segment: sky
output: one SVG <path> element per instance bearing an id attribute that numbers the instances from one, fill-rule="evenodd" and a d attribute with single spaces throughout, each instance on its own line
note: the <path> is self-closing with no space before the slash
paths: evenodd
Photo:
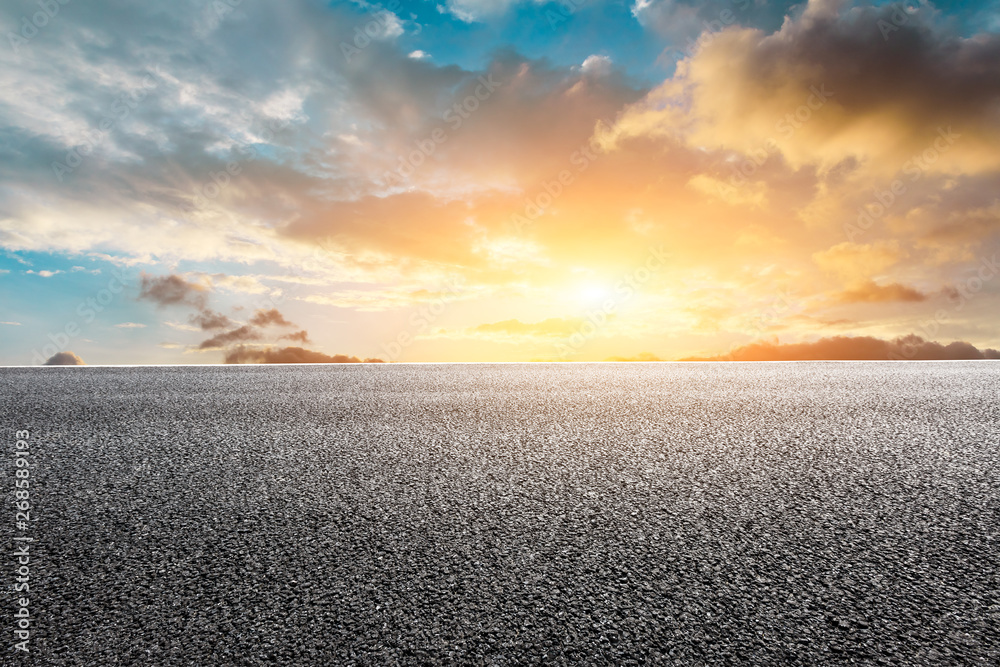
<path id="1" fill-rule="evenodd" d="M 54 357 L 93 364 L 187 364 L 300 361 L 562 361 L 715 358 L 745 349 L 818 349 L 828 340 L 959 342 L 968 349 L 999 347 L 1000 153 L 1000 3 L 717 0 L 466 0 L 365 2 L 210 0 L 170 2 L 10 0 L 0 10 L 0 365 L 38 365 Z"/>

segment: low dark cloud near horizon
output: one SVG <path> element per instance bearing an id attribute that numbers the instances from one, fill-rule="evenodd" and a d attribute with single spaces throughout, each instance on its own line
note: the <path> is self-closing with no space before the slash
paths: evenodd
<path id="1" fill-rule="evenodd" d="M 82 358 L 71 351 L 66 351 L 57 353 L 48 359 L 43 365 L 46 366 L 79 366 L 86 365 Z"/>
<path id="2" fill-rule="evenodd" d="M 925 340 L 919 336 L 913 334 L 890 340 L 886 340 L 865 336 L 856 337 L 838 336 L 823 338 L 815 342 L 783 344 L 775 342 L 756 342 L 736 348 L 726 355 L 687 358 L 682 361 L 780 361 L 863 360 L 873 361 L 886 360 L 959 360 L 1000 359 L 1000 351 L 989 348 L 981 350 L 966 341 L 956 341 L 946 344 Z"/>
<path id="3" fill-rule="evenodd" d="M 382 359 L 373 358 L 361 359 L 354 356 L 340 355 L 328 355 L 296 346 L 280 348 L 255 348 L 239 346 L 226 353 L 224 364 L 233 364 L 255 363 L 260 364 L 299 363 L 327 363 L 331 364 L 354 363 L 384 363 Z"/>
<path id="4" fill-rule="evenodd" d="M 233 344 L 263 340 L 265 336 L 262 330 L 270 326 L 289 327 L 296 327 L 294 323 L 286 319 L 282 313 L 276 308 L 256 310 L 253 316 L 249 319 L 249 323 L 216 335 L 204 341 L 199 345 L 199 349 L 206 349 L 225 348 Z M 280 336 L 280 339 L 297 341 L 303 343 L 309 342 L 308 333 L 305 329 Z M 226 319 L 227 325 L 232 324 L 228 317 L 220 316 Z"/>
<path id="5" fill-rule="evenodd" d="M 244 342 L 262 340 L 262 334 L 255 328 L 249 325 L 244 325 L 235 329 L 218 334 L 204 341 L 199 345 L 199 349 L 209 349 L 224 348 L 231 344 Z"/>
<path id="6" fill-rule="evenodd" d="M 228 316 L 208 307 L 209 288 L 188 281 L 176 274 L 157 276 L 142 274 L 139 299 L 153 302 L 159 306 L 185 306 L 196 310 L 187 319 L 204 331 L 228 330 L 217 332 L 197 345 L 197 350 L 221 350 L 224 354 L 224 363 L 354 363 L 383 362 L 379 359 L 365 359 L 344 355 L 329 355 L 297 346 L 281 347 L 270 346 L 250 347 L 244 344 L 262 342 L 270 338 L 264 330 L 270 327 L 295 328 L 296 324 L 287 319 L 277 307 L 256 309 L 245 325 L 235 322 Z M 310 343 L 308 331 L 302 329 L 278 336 L 278 340 L 286 340 L 303 344 Z"/>

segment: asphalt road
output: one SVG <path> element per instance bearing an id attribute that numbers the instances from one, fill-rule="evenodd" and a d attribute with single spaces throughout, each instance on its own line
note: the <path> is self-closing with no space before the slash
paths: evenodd
<path id="1" fill-rule="evenodd" d="M 16 556 L 4 558 L 4 664 L 108 665 L 351 664 L 1000 665 L 1000 362 L 861 363 L 502 365 L 370 365 L 241 367 L 0 369 L 5 454 L 0 465 L 6 508 L 0 531 L 6 553 L 16 536 L 31 536 L 29 656 L 14 651 Z M 29 430 L 31 522 L 23 531 L 14 524 L 15 432 Z"/>

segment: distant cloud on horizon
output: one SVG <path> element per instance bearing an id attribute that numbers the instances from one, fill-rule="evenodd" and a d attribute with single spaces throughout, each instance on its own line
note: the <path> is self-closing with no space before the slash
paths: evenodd
<path id="1" fill-rule="evenodd" d="M 909 335 L 890 340 L 886 340 L 865 336 L 856 337 L 840 336 L 824 338 L 814 342 L 781 344 L 772 342 L 757 342 L 735 348 L 729 354 L 706 357 L 689 357 L 683 361 L 816 361 L 857 360 L 874 361 L 897 360 L 957 360 L 1000 359 L 1000 351 L 993 349 L 980 350 L 968 342 L 960 341 L 944 344 L 925 340 L 918 335 Z"/>
<path id="2" fill-rule="evenodd" d="M 226 354 L 224 364 L 243 364 L 247 363 L 264 364 L 297 363 L 327 363 L 331 364 L 354 363 L 384 363 L 383 360 L 375 358 L 361 359 L 357 357 L 344 355 L 328 355 L 299 347 L 268 348 L 258 348 L 238 347 Z"/>
<path id="3" fill-rule="evenodd" d="M 81 366 L 86 365 L 82 358 L 70 351 L 65 351 L 57 353 L 44 362 L 44 366 Z"/>

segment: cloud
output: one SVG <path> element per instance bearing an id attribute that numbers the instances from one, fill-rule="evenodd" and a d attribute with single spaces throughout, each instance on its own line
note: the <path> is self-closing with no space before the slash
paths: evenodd
<path id="1" fill-rule="evenodd" d="M 146 328 L 147 325 L 141 323 L 129 322 L 125 322 L 114 325 L 116 329 L 117 328 L 127 329 Z"/>
<path id="2" fill-rule="evenodd" d="M 174 274 L 158 277 L 143 273 L 141 279 L 139 299 L 152 301 L 160 307 L 183 304 L 200 308 L 204 308 L 206 287 L 187 281 L 183 278 Z"/>
<path id="3" fill-rule="evenodd" d="M 968 342 L 958 341 L 948 344 L 926 341 L 921 337 L 912 334 L 889 341 L 871 337 L 857 337 L 837 336 L 806 343 L 781 344 L 773 342 L 757 342 L 736 348 L 730 354 L 704 358 L 689 358 L 684 361 L 796 361 L 819 360 L 951 360 L 978 359 L 1000 359 L 1000 351 L 993 349 L 980 350 Z"/>
<path id="4" fill-rule="evenodd" d="M 607 76 L 612 72 L 613 62 L 609 56 L 598 54 L 594 54 L 587 57 L 580 66 L 580 70 L 587 74 L 599 76 Z"/>
<path id="5" fill-rule="evenodd" d="M 238 328 L 214 336 L 202 342 L 197 348 L 203 350 L 212 349 L 222 349 L 234 343 L 262 340 L 262 334 L 255 328 L 249 325 L 245 325 Z"/>
<path id="6" fill-rule="evenodd" d="M 221 287 L 232 291 L 253 294 L 263 294 L 270 291 L 268 287 L 262 284 L 256 276 L 245 275 L 239 276 L 220 273 L 215 273 L 211 274 L 206 274 L 206 278 L 211 279 L 213 287 Z"/>
<path id="7" fill-rule="evenodd" d="M 631 12 L 641 25 L 675 41 L 692 38 L 702 31 L 703 24 L 698 7 L 674 0 L 635 0 Z"/>
<path id="8" fill-rule="evenodd" d="M 765 183 L 755 182 L 744 187 L 737 188 L 726 182 L 705 174 L 698 174 L 691 178 L 686 185 L 702 194 L 717 198 L 732 206 L 739 206 L 743 205 L 760 208 L 767 204 L 767 187 Z"/>
<path id="9" fill-rule="evenodd" d="M 465 290 L 453 283 L 450 290 L 431 289 L 400 286 L 394 286 L 383 289 L 348 290 L 309 295 L 300 299 L 306 302 L 372 312 L 439 302 L 443 303 L 472 296 L 476 292 L 471 289 Z"/>
<path id="10" fill-rule="evenodd" d="M 223 350 L 228 363 L 236 363 L 228 359 L 257 359 L 284 358 L 297 355 L 316 360 L 325 355 L 296 347 L 278 349 L 270 347 L 248 347 L 242 344 L 265 340 L 264 328 L 271 327 L 296 327 L 276 308 L 260 308 L 255 311 L 246 324 L 216 334 L 201 342 L 195 349 L 202 351 L 211 350 Z M 233 319 L 206 306 L 209 289 L 174 274 L 158 277 L 143 274 L 140 298 L 152 301 L 160 305 L 183 305 L 195 308 L 196 312 L 189 317 L 190 325 L 168 322 L 164 323 L 176 329 L 186 331 L 213 331 L 234 326 Z M 289 340 L 304 344 L 309 342 L 308 333 L 305 329 L 279 336 L 279 340 Z M 230 283 L 223 274 L 213 274 L 213 283 Z M 161 343 L 161 347 L 172 349 L 178 347 L 172 343 Z M 261 361 L 256 363 L 278 363 Z"/>
<path id="11" fill-rule="evenodd" d="M 921 302 L 927 300 L 928 296 L 910 287 L 896 283 L 891 283 L 884 285 L 879 285 L 871 281 L 867 281 L 856 287 L 844 291 L 835 298 L 842 303 L 862 303 L 903 302 Z"/>
<path id="12" fill-rule="evenodd" d="M 194 308 L 197 312 L 189 316 L 188 320 L 192 326 L 166 321 L 167 326 L 180 330 L 189 331 L 209 331 L 223 329 L 233 325 L 233 321 L 227 316 L 212 309 L 207 306 L 209 289 L 203 285 L 188 281 L 176 274 L 157 277 L 143 273 L 141 277 L 141 283 L 139 299 L 152 301 L 160 307 L 181 305 Z M 224 345 L 227 335 L 240 335 L 233 332 L 220 334 L 204 342 L 200 348 L 215 348 Z M 235 331 L 242 331 L 244 335 L 249 335 L 252 330 L 246 326 Z"/>
<path id="13" fill-rule="evenodd" d="M 284 316 L 275 308 L 267 310 L 263 309 L 257 310 L 253 316 L 249 320 L 251 324 L 258 326 L 268 326 L 273 325 L 278 326 L 291 327 L 296 326 L 284 318 Z"/>
<path id="14" fill-rule="evenodd" d="M 70 351 L 63 352 L 59 352 L 48 359 L 43 365 L 48 366 L 77 366 L 86 365 L 82 359 L 74 353 Z"/>
<path id="15" fill-rule="evenodd" d="M 302 330 L 295 332 L 291 333 L 280 336 L 279 340 L 287 340 L 296 341 L 305 344 L 309 342 L 308 332 L 304 330 Z"/>
<path id="16" fill-rule="evenodd" d="M 46 278 L 52 277 L 63 272 L 62 270 L 54 270 L 56 271 L 48 270 L 44 270 L 36 271 L 32 270 L 28 270 L 24 273 L 31 274 Z"/>
<path id="17" fill-rule="evenodd" d="M 210 31 L 198 14 L 204 5 L 182 3 L 166 15 L 137 3 L 114 3 L 115 12 L 81 4 L 31 41 L 36 56 L 6 70 L 0 128 L 0 245 L 8 249 L 63 251 L 65 268 L 97 257 L 123 264 L 147 260 L 182 284 L 147 285 L 145 300 L 188 309 L 171 325 L 207 331 L 192 343 L 245 324 L 201 312 L 208 302 L 235 318 L 248 318 L 213 301 L 228 291 L 275 295 L 278 283 L 310 319 L 334 316 L 373 338 L 396 314 L 366 315 L 449 300 L 448 325 L 467 357 L 533 336 L 543 345 L 557 335 L 528 320 L 582 315 L 573 297 L 578 270 L 616 282 L 652 244 L 669 244 L 675 252 L 670 266 L 642 286 L 617 319 L 645 327 L 646 341 L 598 351 L 657 349 L 661 355 L 691 349 L 689 335 L 748 333 L 775 295 L 792 286 L 794 301 L 762 329 L 812 333 L 826 321 L 858 322 L 858 333 L 903 334 L 946 284 L 963 285 L 1000 242 L 996 203 L 1000 174 L 987 171 L 997 156 L 995 34 L 957 37 L 927 3 L 882 37 L 877 21 L 894 9 L 814 2 L 794 9 L 782 28 L 780 15 L 790 3 L 656 0 L 587 6 L 566 29 L 601 26 L 610 13 L 634 12 L 653 31 L 700 31 L 726 8 L 738 17 L 724 29 L 714 25 L 666 82 L 647 90 L 649 72 L 672 65 L 674 43 L 640 31 L 578 42 L 570 54 L 540 43 L 546 8 L 535 13 L 542 22 L 526 32 L 503 26 L 461 26 L 439 19 L 419 37 L 376 39 L 348 60 L 339 47 L 373 16 L 371 4 L 288 1 L 280 5 L 243 6 Z M 883 212 L 854 244 L 844 244 L 843 225 L 883 201 L 891 183 L 871 176 L 898 169 L 927 148 L 933 160 Z M 143 86 L 146 75 L 156 86 L 59 182 L 51 168 L 91 137 L 122 94 Z M 980 341 L 997 306 L 995 280 L 939 336 Z M 451 2 L 470 19 L 502 15 L 512 2 Z M 617 119 L 607 147 L 591 142 L 598 119 Z M 475 332 L 492 311 L 523 325 Z M 478 106 L 456 125 L 444 116 L 468 98 Z M 743 27 L 759 5 L 769 12 L 759 31 Z M 483 76 L 500 84 L 486 100 L 475 97 Z M 156 49 L 111 35 L 155 35 Z M 422 333 L 412 358 L 437 353 Z M 427 156 L 421 149 L 437 129 L 447 136 Z M 527 227 L 510 227 L 511 217 L 535 209 Z M 283 329 L 262 330 L 260 343 L 275 344 Z M 497 35 L 516 39 L 511 49 L 492 50 Z M 731 177 L 749 163 L 743 186 L 731 188 Z M 938 134 L 938 124 L 960 135 L 952 145 Z M 442 290 L 452 276 L 462 283 L 461 295 Z M 244 277 L 214 273 L 224 266 L 253 273 Z M 800 310 L 814 318 L 808 327 L 790 318 Z M 432 48 L 443 37 L 460 40 L 444 51 Z M 656 338 L 668 330 L 678 339 L 668 348 Z M 436 59 L 408 57 L 419 46 Z M 0 6 L 8 23 L 20 16 Z M 658 63 L 643 60 L 665 48 Z"/>
<path id="18" fill-rule="evenodd" d="M 833 246 L 824 251 L 817 252 L 812 255 L 814 262 L 825 271 L 835 274 L 847 280 L 865 279 L 880 273 L 897 263 L 907 255 L 896 241 L 879 241 L 869 244 L 860 244 L 845 242 Z"/>
<path id="19" fill-rule="evenodd" d="M 526 336 L 565 337 L 571 335 L 579 330 L 583 320 L 578 318 L 567 319 L 559 318 L 550 318 L 539 322 L 526 323 L 516 319 L 512 319 L 491 323 L 481 324 L 468 330 L 470 335 L 485 334 L 503 334 L 513 336 Z"/>
<path id="20" fill-rule="evenodd" d="M 170 321 L 165 321 L 164 324 L 169 327 L 176 330 L 180 331 L 193 332 L 201 331 L 201 328 L 182 323 Z"/>
<path id="21" fill-rule="evenodd" d="M 22 323 L 14 321 L 0 321 L 0 325 L 18 326 L 22 326 Z"/>
<path id="22" fill-rule="evenodd" d="M 241 346 L 225 354 L 225 363 L 229 364 L 252 363 L 262 364 L 281 363 L 328 363 L 332 364 L 349 363 L 384 363 L 381 359 L 372 358 L 363 360 L 357 357 L 342 355 L 328 355 L 299 347 L 269 348 L 253 348 Z"/>
<path id="23" fill-rule="evenodd" d="M 195 314 L 190 316 L 189 321 L 193 324 L 197 325 L 201 330 L 212 330 L 226 328 L 233 324 L 232 320 L 227 316 L 210 309 L 206 308 Z"/>
<path id="24" fill-rule="evenodd" d="M 447 12 L 464 22 L 470 23 L 496 17 L 504 13 L 512 6 L 523 0 L 446 0 L 444 6 Z M 544 0 L 532 0 L 537 3 Z"/>
<path id="25" fill-rule="evenodd" d="M 813 163 L 825 171 L 848 160 L 857 160 L 880 173 L 889 174 L 907 170 L 944 173 L 975 172 L 1000 168 L 1000 131 L 995 112 L 1000 93 L 1000 35 L 985 32 L 967 40 L 935 22 L 934 10 L 926 3 L 907 11 L 898 3 L 874 7 L 822 0 L 810 0 L 804 10 L 786 20 L 778 32 L 732 27 L 714 34 L 703 34 L 694 53 L 679 65 L 677 73 L 621 116 L 616 137 L 677 136 L 694 145 L 735 150 L 747 154 L 773 144 L 794 167 Z"/>

